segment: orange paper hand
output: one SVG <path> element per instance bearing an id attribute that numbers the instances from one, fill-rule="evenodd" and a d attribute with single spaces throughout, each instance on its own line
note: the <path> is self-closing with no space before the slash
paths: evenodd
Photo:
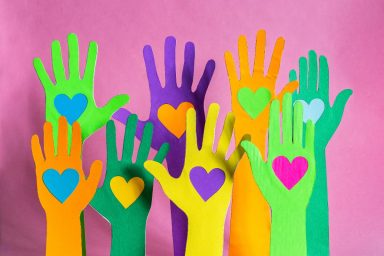
<path id="1" fill-rule="evenodd" d="M 264 65 L 266 41 L 266 34 L 264 30 L 260 30 L 257 35 L 256 39 L 255 56 L 253 70 L 251 74 L 248 57 L 248 48 L 245 36 L 239 36 L 238 47 L 240 76 L 238 76 L 233 56 L 228 50 L 225 54 L 225 59 L 230 83 L 232 98 L 232 110 L 236 117 L 235 132 L 236 144 L 238 144 L 244 134 L 250 134 L 252 141 L 260 150 L 263 157 L 265 148 L 266 134 L 268 128 L 269 112 L 271 102 L 275 99 L 281 100 L 283 95 L 287 92 L 292 92 L 296 89 L 298 85 L 297 81 L 289 82 L 279 94 L 275 93 L 276 80 L 279 72 L 281 58 L 284 46 L 284 39 L 280 37 L 276 42 L 267 74 L 264 71 Z M 230 234 L 230 255 L 238 256 L 247 255 L 269 255 L 270 231 L 270 210 L 268 205 L 256 184 L 252 178 L 251 168 L 247 158 L 243 158 L 240 162 L 235 173 L 234 188 L 232 202 L 231 231 Z"/>
<path id="2" fill-rule="evenodd" d="M 68 149 L 68 125 L 65 117 L 60 117 L 59 121 L 58 142 L 57 154 L 55 154 L 53 133 L 51 123 L 46 122 L 44 126 L 44 147 L 45 159 L 41 148 L 38 136 L 34 134 L 31 141 L 33 157 L 36 165 L 36 175 L 38 195 L 41 204 L 46 214 L 47 228 L 46 255 L 82 255 L 82 248 L 80 214 L 90 201 L 94 195 L 102 172 L 102 163 L 98 160 L 93 162 L 88 178 L 86 180 L 82 166 L 82 161 L 81 157 L 82 145 L 81 130 L 79 125 L 76 121 L 72 127 L 72 145 L 70 151 Z"/>

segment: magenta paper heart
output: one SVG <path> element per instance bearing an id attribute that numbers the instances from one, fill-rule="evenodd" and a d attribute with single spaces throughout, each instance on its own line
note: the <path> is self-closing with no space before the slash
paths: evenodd
<path id="1" fill-rule="evenodd" d="M 191 169 L 190 175 L 190 179 L 193 185 L 205 202 L 218 191 L 223 184 L 225 180 L 225 173 L 221 169 L 217 168 L 212 169 L 208 174 L 203 167 L 198 166 Z"/>
<path id="2" fill-rule="evenodd" d="M 292 163 L 284 156 L 280 156 L 273 159 L 272 167 L 276 175 L 288 190 L 292 189 L 296 184 L 300 181 L 307 171 L 308 167 L 308 161 L 303 157 L 299 156 L 293 159 Z"/>

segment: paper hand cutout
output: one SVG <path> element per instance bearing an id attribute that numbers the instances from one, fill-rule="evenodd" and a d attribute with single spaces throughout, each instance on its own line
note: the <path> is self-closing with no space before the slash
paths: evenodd
<path id="1" fill-rule="evenodd" d="M 149 85 L 151 98 L 151 107 L 148 121 L 152 122 L 154 126 L 154 135 L 152 144 L 152 148 L 159 149 L 162 144 L 166 142 L 170 143 L 170 151 L 166 158 L 169 171 L 173 177 L 178 177 L 183 169 L 185 153 L 185 127 L 186 111 L 193 106 L 196 111 L 197 117 L 197 124 L 196 129 L 199 146 L 200 145 L 204 123 L 205 123 L 204 102 L 205 95 L 211 80 L 215 67 L 215 61 L 209 60 L 206 65 L 205 69 L 197 85 L 197 89 L 192 92 L 192 88 L 194 73 L 195 49 L 194 43 L 189 42 L 185 44 L 184 61 L 181 86 L 178 87 L 176 79 L 176 64 L 175 55 L 176 39 L 173 37 L 168 37 L 165 42 L 164 52 L 165 86 L 161 84 L 156 67 L 154 56 L 151 46 L 145 46 L 143 52 Z M 185 256 L 185 245 L 187 233 L 187 220 L 185 214 L 172 204 L 171 205 L 173 242 L 174 246 L 174 256 Z M 125 109 L 121 109 L 112 116 L 117 120 L 125 124 L 130 112 Z M 138 137 L 141 138 L 146 121 L 139 121 L 138 128 Z"/>
<path id="2" fill-rule="evenodd" d="M 246 141 L 241 143 L 248 156 L 251 165 L 254 178 L 272 210 L 271 247 L 271 255 L 307 255 L 306 242 L 306 210 L 312 191 L 316 175 L 314 149 L 314 126 L 311 120 L 305 124 L 303 122 L 303 107 L 300 103 L 295 104 L 292 118 L 292 99 L 291 94 L 286 94 L 283 99 L 282 128 L 282 140 L 280 134 L 280 124 L 279 101 L 275 100 L 272 104 L 270 114 L 268 150 L 268 156 L 265 163 L 259 150 L 253 143 Z M 303 143 L 303 125 L 305 128 L 305 143 Z"/>
<path id="3" fill-rule="evenodd" d="M 52 66 L 56 84 L 49 77 L 40 58 L 34 58 L 34 67 L 39 78 L 44 88 L 46 96 L 46 120 L 52 123 L 54 135 L 57 135 L 57 121 L 60 116 L 65 116 L 70 125 L 77 121 L 82 126 L 82 137 L 84 140 L 105 125 L 115 111 L 128 102 L 129 98 L 127 95 L 118 95 L 113 98 L 102 108 L 97 107 L 94 98 L 94 76 L 97 54 L 97 46 L 96 42 L 90 42 L 88 50 L 87 60 L 83 76 L 80 76 L 79 51 L 78 37 L 74 34 L 68 34 L 68 78 L 66 72 L 63 62 L 60 43 L 57 41 L 52 41 Z"/>
<path id="4" fill-rule="evenodd" d="M 121 160 L 118 161 L 116 145 L 116 133 L 114 121 L 108 121 L 106 134 L 107 140 L 107 168 L 106 175 L 103 186 L 97 189 L 95 196 L 91 202 L 92 207 L 96 210 L 106 219 L 110 222 L 112 230 L 112 238 L 111 255 L 145 255 L 145 234 L 147 217 L 151 206 L 153 185 L 153 176 L 144 168 L 143 164 L 148 158 L 152 140 L 153 127 L 151 123 L 147 123 L 144 128 L 141 142 L 135 162 L 133 162 L 134 141 L 138 119 L 136 115 L 130 115 L 126 124 L 123 151 Z M 169 149 L 169 144 L 163 144 L 153 160 L 161 163 L 164 159 Z"/>
<path id="5" fill-rule="evenodd" d="M 264 153 L 270 105 L 271 101 L 275 99 L 281 100 L 285 93 L 294 91 L 298 85 L 296 81 L 292 81 L 286 85 L 278 95 L 275 91 L 276 81 L 279 71 L 282 54 L 284 46 L 284 38 L 278 38 L 273 51 L 268 71 L 265 75 L 264 69 L 266 40 L 266 33 L 263 29 L 257 33 L 255 49 L 255 58 L 252 72 L 250 72 L 250 68 L 248 56 L 248 48 L 245 36 L 240 36 L 238 43 L 239 65 L 239 76 L 237 73 L 233 56 L 228 50 L 225 54 L 225 58 L 232 96 L 232 110 L 236 118 L 235 131 L 236 144 L 238 144 L 244 134 L 250 134 L 253 142 L 261 149 L 262 156 Z M 232 203 L 232 210 L 230 236 L 230 255 L 246 256 L 251 255 L 269 255 L 270 231 L 270 210 L 266 201 L 253 181 L 249 164 L 246 159 L 242 159 L 239 164 L 235 177 L 234 189 Z"/>
<path id="6" fill-rule="evenodd" d="M 329 70 L 326 57 L 320 56 L 318 60 L 315 51 L 310 51 L 308 55 L 308 60 L 302 56 L 299 61 L 299 70 L 300 74 L 299 79 L 299 90 L 293 94 L 293 103 L 302 102 L 304 105 L 304 116 L 316 123 L 315 144 L 315 149 L 317 176 L 314 187 L 313 192 L 307 211 L 307 229 L 308 255 L 329 255 L 329 231 L 328 200 L 326 167 L 325 150 L 328 143 L 335 132 L 341 121 L 346 103 L 352 94 L 350 89 L 344 90 L 338 94 L 332 107 L 330 106 L 329 95 Z M 290 73 L 290 80 L 296 80 L 296 71 L 292 70 Z"/>
<path id="7" fill-rule="evenodd" d="M 82 167 L 81 153 L 82 151 L 82 143 L 81 130 L 78 122 L 74 122 L 72 126 L 72 145 L 69 152 L 68 133 L 68 125 L 64 117 L 60 117 L 58 127 L 58 139 L 57 154 L 55 154 L 52 123 L 46 122 L 44 126 L 44 156 L 41 148 L 38 136 L 33 134 L 31 142 L 33 156 L 36 167 L 36 175 L 38 195 L 41 204 L 46 214 L 47 224 L 47 232 L 46 255 L 82 255 L 82 246 L 80 214 L 90 201 L 95 193 L 102 171 L 102 163 L 98 160 L 93 162 L 88 178 L 86 178 Z"/>
<path id="8" fill-rule="evenodd" d="M 232 114 L 228 114 L 226 118 L 222 133 L 219 140 L 216 152 L 213 150 L 213 146 L 215 137 L 215 128 L 219 110 L 219 104 L 212 104 L 209 109 L 205 126 L 201 150 L 198 146 L 196 131 L 196 114 L 194 109 L 189 109 L 187 113 L 186 136 L 186 151 L 184 167 L 179 178 L 174 178 L 162 164 L 152 161 L 147 161 L 144 166 L 158 179 L 165 193 L 188 217 L 188 236 L 186 250 L 186 255 L 222 255 L 223 248 L 224 228 L 225 219 L 232 192 L 233 174 L 237 164 L 243 153 L 243 151 L 238 147 L 226 161 L 226 155 L 232 135 L 235 118 Z"/>

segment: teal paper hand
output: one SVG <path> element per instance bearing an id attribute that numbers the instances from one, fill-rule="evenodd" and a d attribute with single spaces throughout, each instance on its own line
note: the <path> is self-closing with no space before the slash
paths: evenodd
<path id="1" fill-rule="evenodd" d="M 329 70 L 326 57 L 322 56 L 318 60 L 315 52 L 310 50 L 308 60 L 302 56 L 299 60 L 299 91 L 293 93 L 294 105 L 296 101 L 301 101 L 306 105 L 304 109 L 304 116 L 316 122 L 315 145 L 315 152 L 317 175 L 311 199 L 307 211 L 307 231 L 308 255 L 312 256 L 317 255 L 329 255 L 329 231 L 328 200 L 326 166 L 325 148 L 341 122 L 345 106 L 352 93 L 350 89 L 344 90 L 338 94 L 332 107 L 329 101 Z M 296 71 L 292 70 L 290 73 L 290 80 L 296 80 Z"/>
<path id="2" fill-rule="evenodd" d="M 80 77 L 78 37 L 74 34 L 68 34 L 68 51 L 69 55 L 68 66 L 68 77 L 66 77 L 66 73 L 63 61 L 60 44 L 57 40 L 52 42 L 52 61 L 53 71 L 56 82 L 56 85 L 49 77 L 40 58 L 35 58 L 33 63 L 37 74 L 44 88 L 46 96 L 46 120 L 52 123 L 55 139 L 57 135 L 58 119 L 60 115 L 65 116 L 70 124 L 77 120 L 82 128 L 82 136 L 83 141 L 107 123 L 114 112 L 129 101 L 128 95 L 118 95 L 111 99 L 105 106 L 100 108 L 96 106 L 94 99 L 94 77 L 97 54 L 97 46 L 96 42 L 90 42 L 88 50 L 88 55 L 83 77 Z"/>
<path id="3" fill-rule="evenodd" d="M 107 166 L 106 175 L 103 186 L 97 190 L 95 196 L 91 202 L 91 206 L 110 222 L 112 231 L 112 242 L 110 255 L 114 256 L 119 255 L 133 255 L 131 256 L 145 255 L 145 238 L 146 222 L 152 201 L 153 177 L 144 167 L 144 163 L 148 158 L 149 153 L 152 141 L 153 127 L 152 123 L 148 122 L 144 127 L 143 134 L 135 162 L 133 162 L 132 156 L 134 149 L 134 141 L 138 119 L 136 115 L 130 115 L 127 120 L 124 141 L 122 159 L 118 161 L 116 145 L 116 134 L 114 122 L 110 120 L 107 124 Z M 169 149 L 169 144 L 163 143 L 154 159 L 154 161 L 161 163 L 165 158 Z"/>
<path id="4" fill-rule="evenodd" d="M 241 143 L 247 154 L 251 165 L 253 176 L 259 187 L 263 195 L 269 204 L 272 211 L 271 250 L 271 256 L 284 255 L 293 255 L 297 256 L 306 255 L 306 209 L 311 196 L 316 174 L 314 151 L 314 124 L 310 121 L 305 125 L 303 122 L 303 108 L 301 104 L 294 105 L 294 113 L 292 117 L 292 99 L 291 94 L 286 94 L 283 99 L 282 140 L 280 134 L 280 108 L 278 100 L 274 100 L 271 105 L 269 127 L 268 153 L 267 162 L 264 162 L 259 149 L 249 141 L 245 141 Z M 303 144 L 303 135 L 304 125 L 306 126 L 305 137 L 305 141 Z"/>

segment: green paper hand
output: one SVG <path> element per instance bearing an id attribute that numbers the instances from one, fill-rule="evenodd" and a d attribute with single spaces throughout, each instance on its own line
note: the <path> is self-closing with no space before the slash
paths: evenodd
<path id="1" fill-rule="evenodd" d="M 102 187 L 97 190 L 95 195 L 90 205 L 111 223 L 112 235 L 111 255 L 145 255 L 145 238 L 146 222 L 152 201 L 153 177 L 144 167 L 144 163 L 148 158 L 149 153 L 152 141 L 153 127 L 152 123 L 148 122 L 145 125 L 141 142 L 135 163 L 133 161 L 132 156 L 134 149 L 134 141 L 138 119 L 136 115 L 130 115 L 127 120 L 124 140 L 123 151 L 121 160 L 117 159 L 116 138 L 116 134 L 114 122 L 110 120 L 107 124 L 107 165 L 106 176 Z M 160 163 L 164 160 L 169 149 L 169 145 L 165 143 L 160 148 L 153 160 Z"/>
<path id="2" fill-rule="evenodd" d="M 58 118 L 62 115 L 66 117 L 69 123 L 73 123 L 74 121 L 78 121 L 82 129 L 83 141 L 107 123 L 114 112 L 128 102 L 129 98 L 127 95 L 118 95 L 111 99 L 105 106 L 100 108 L 96 106 L 94 99 L 94 76 L 97 54 L 97 46 L 96 42 L 90 42 L 88 50 L 88 55 L 83 77 L 80 77 L 79 64 L 79 50 L 78 39 L 75 34 L 68 34 L 68 51 L 69 55 L 68 68 L 68 78 L 67 78 L 62 56 L 60 43 L 56 40 L 52 42 L 52 63 L 56 84 L 49 77 L 40 58 L 35 58 L 33 63 L 37 74 L 44 88 L 46 95 L 46 120 L 52 123 L 55 139 L 57 135 Z"/>
<path id="3" fill-rule="evenodd" d="M 350 89 L 344 90 L 338 94 L 332 107 L 330 106 L 329 97 L 329 70 L 326 57 L 322 56 L 318 60 L 315 52 L 310 50 L 308 60 L 302 56 L 299 60 L 299 91 L 293 94 L 294 103 L 298 100 L 305 101 L 308 105 L 315 100 L 323 102 L 323 109 L 322 113 L 313 113 L 313 106 L 307 110 L 309 115 L 315 119 L 319 118 L 316 123 L 315 148 L 315 152 L 317 175 L 311 199 L 307 211 L 307 231 L 308 255 L 329 255 L 329 228 L 328 205 L 328 199 L 326 169 L 325 148 L 339 125 L 347 102 L 352 93 Z M 290 73 L 290 80 L 296 80 L 296 71 L 292 70 Z"/>
<path id="4" fill-rule="evenodd" d="M 272 103 L 270 112 L 268 150 L 267 162 L 264 162 L 259 150 L 255 145 L 248 141 L 245 141 L 241 143 L 247 154 L 251 165 L 253 176 L 265 198 L 270 206 L 272 211 L 271 246 L 271 255 L 296 255 L 294 256 L 306 255 L 306 210 L 311 194 L 316 175 L 314 151 L 314 125 L 310 120 L 306 125 L 306 132 L 305 143 L 303 143 L 303 108 L 301 104 L 294 105 L 294 113 L 292 117 L 292 99 L 291 94 L 286 94 L 283 99 L 282 143 L 280 137 L 280 124 L 279 101 L 275 99 Z"/>

